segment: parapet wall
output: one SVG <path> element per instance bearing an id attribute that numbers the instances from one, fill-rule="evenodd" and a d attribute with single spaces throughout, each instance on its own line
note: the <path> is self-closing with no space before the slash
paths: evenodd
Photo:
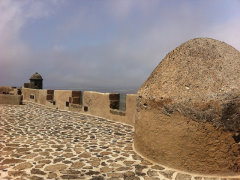
<path id="1" fill-rule="evenodd" d="M 17 91 L 16 87 L 6 86 L 0 86 L 0 94 L 18 94 L 14 92 L 18 92 Z"/>
<path id="2" fill-rule="evenodd" d="M 22 102 L 22 96 L 20 95 L 16 95 L 4 94 L 0 94 L 0 104 L 5 104 L 16 105 L 20 105 Z"/>
<path id="3" fill-rule="evenodd" d="M 134 126 L 135 120 L 136 98 L 136 94 L 126 94 L 126 110 L 119 110 L 119 104 L 120 98 L 119 94 L 105 93 L 96 92 L 92 91 L 87 91 L 81 92 L 83 91 L 63 90 L 54 90 L 38 89 L 22 88 L 23 100 L 33 102 L 55 108 L 63 110 L 74 111 L 80 112 L 113 120 L 119 122 L 125 123 Z"/>

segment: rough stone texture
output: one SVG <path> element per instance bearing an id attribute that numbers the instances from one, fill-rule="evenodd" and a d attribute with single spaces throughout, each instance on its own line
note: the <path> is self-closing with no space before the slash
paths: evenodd
<path id="1" fill-rule="evenodd" d="M 135 140 L 134 142 L 136 150 L 153 161 L 158 162 L 170 167 L 190 172 L 195 172 L 207 174 L 227 174 L 231 175 L 240 173 L 240 134 L 240 54 L 237 50 L 225 43 L 213 39 L 203 38 L 198 38 L 186 42 L 168 54 L 138 91 L 136 123 L 135 124 Z"/>
<path id="2" fill-rule="evenodd" d="M 113 122 L 102 118 L 85 115 L 79 113 L 63 111 L 49 108 L 31 103 L 26 103 L 26 105 L 18 106 L 0 105 L 0 179 L 12 179 L 16 180 L 25 179 L 85 179 L 101 180 L 103 179 L 132 180 L 174 180 L 191 176 L 193 180 L 196 175 L 187 173 L 180 173 L 157 164 L 152 163 L 137 154 L 132 148 L 133 138 L 133 127 L 123 124 Z M 224 176 L 222 180 L 228 180 Z M 203 180 L 205 176 L 200 176 Z"/>
<path id="3" fill-rule="evenodd" d="M 17 170 L 22 170 L 27 169 L 32 167 L 32 164 L 30 162 L 26 162 L 24 163 L 19 164 L 15 167 L 13 168 Z"/>
<path id="4" fill-rule="evenodd" d="M 18 105 L 22 104 L 22 97 L 23 99 L 22 95 L 14 95 L 4 94 L 0 94 L 0 104 L 5 104 Z"/>
<path id="5" fill-rule="evenodd" d="M 10 86 L 0 86 L 0 94 L 9 94 L 14 91 L 14 88 Z"/>

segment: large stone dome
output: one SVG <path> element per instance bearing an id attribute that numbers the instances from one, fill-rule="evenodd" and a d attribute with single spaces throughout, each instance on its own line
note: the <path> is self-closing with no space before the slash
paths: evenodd
<path id="1" fill-rule="evenodd" d="M 206 121 L 211 121 L 215 126 L 233 130 L 235 129 L 240 130 L 240 113 L 230 119 L 231 113 L 235 113 L 235 103 L 240 103 L 240 52 L 231 46 L 223 42 L 208 38 L 197 38 L 188 41 L 169 53 L 156 68 L 145 83 L 141 87 L 138 92 L 144 99 L 153 100 L 162 103 L 166 110 L 170 112 L 178 111 L 190 115 L 195 119 Z M 220 111 L 220 105 L 222 111 Z"/>
<path id="2" fill-rule="evenodd" d="M 170 167 L 186 171 L 208 174 L 232 174 L 240 172 L 240 103 L 240 52 L 224 42 L 207 38 L 197 38 L 188 41 L 178 47 L 167 55 L 154 70 L 148 79 L 141 87 L 138 92 L 134 144 L 137 151 L 152 160 L 163 164 Z"/>

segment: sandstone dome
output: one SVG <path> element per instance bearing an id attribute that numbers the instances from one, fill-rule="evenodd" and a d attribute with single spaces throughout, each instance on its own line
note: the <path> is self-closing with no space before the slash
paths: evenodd
<path id="1" fill-rule="evenodd" d="M 238 108 L 236 107 L 240 105 L 240 52 L 231 46 L 223 42 L 214 39 L 206 38 L 197 38 L 185 42 L 167 55 L 154 70 L 148 79 L 141 87 L 138 92 L 139 95 L 148 100 L 153 100 L 163 105 L 167 114 L 176 111 L 190 115 L 195 119 L 210 121 L 219 127 L 234 129 L 240 129 L 240 113 Z M 235 116 L 231 118 L 232 112 Z M 239 113 L 236 116 L 236 111 Z M 225 118 L 222 117 L 223 114 Z"/>
<path id="2" fill-rule="evenodd" d="M 197 173 L 223 175 L 231 175 L 240 173 L 240 71 L 240 52 L 231 46 L 223 42 L 208 38 L 195 38 L 184 43 L 169 53 L 158 65 L 147 80 L 138 91 L 135 127 L 134 148 L 141 154 L 151 160 L 166 166 L 184 171 Z"/>

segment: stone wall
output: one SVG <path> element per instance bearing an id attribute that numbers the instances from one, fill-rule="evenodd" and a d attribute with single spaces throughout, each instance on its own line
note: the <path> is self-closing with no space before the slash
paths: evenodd
<path id="1" fill-rule="evenodd" d="M 20 95 L 16 95 L 4 94 L 0 94 L 0 104 L 7 104 L 14 105 L 18 105 L 22 104 L 22 96 Z"/>
<path id="2" fill-rule="evenodd" d="M 13 92 L 15 88 L 14 88 L 10 86 L 0 86 L 0 94 L 9 94 Z"/>
<path id="3" fill-rule="evenodd" d="M 111 106 L 112 101 L 111 98 L 112 96 L 116 96 L 116 94 L 88 91 L 80 92 L 82 91 L 62 90 L 51 90 L 41 89 L 43 90 L 38 89 L 22 88 L 23 100 L 38 103 L 49 107 L 56 108 L 64 110 L 74 111 L 84 113 L 101 117 L 120 122 L 128 124 L 133 126 L 135 122 L 136 94 L 126 94 L 126 111 L 119 110 L 119 106 L 117 106 L 113 109 Z M 114 101 L 119 104 L 119 99 Z"/>
<path id="4" fill-rule="evenodd" d="M 67 105 L 69 102 L 69 98 L 71 97 L 72 93 L 72 91 L 70 90 L 54 90 L 54 100 L 57 108 L 65 110 L 69 110 L 69 106 Z"/>
<path id="5" fill-rule="evenodd" d="M 112 109 L 110 103 L 111 105 L 111 98 L 108 98 L 112 95 L 116 95 L 114 94 L 106 93 L 102 93 L 89 91 L 85 91 L 84 93 L 83 100 L 83 111 L 90 114 L 102 117 L 113 120 L 132 125 L 134 125 L 135 121 L 135 115 L 136 99 L 136 95 L 134 94 L 127 94 L 126 97 L 126 111 L 119 110 L 118 108 Z"/>
<path id="6" fill-rule="evenodd" d="M 43 100 L 39 100 L 39 94 L 40 90 L 27 88 L 22 88 L 23 101 L 24 100 L 32 102 L 40 103 L 40 101 L 43 102 Z M 42 97 L 41 95 L 40 97 Z"/>

